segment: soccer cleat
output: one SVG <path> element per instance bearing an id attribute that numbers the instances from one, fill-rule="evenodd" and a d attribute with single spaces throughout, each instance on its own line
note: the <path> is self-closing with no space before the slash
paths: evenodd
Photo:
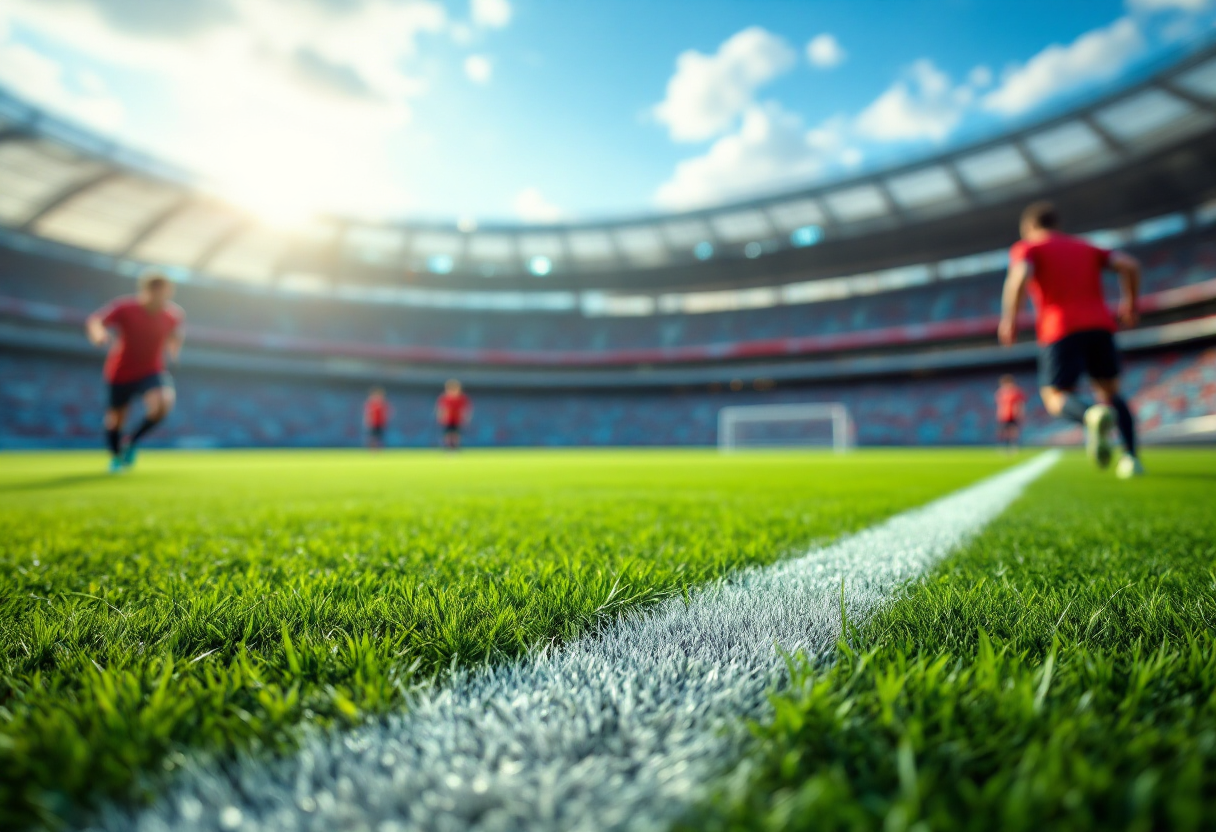
<path id="1" fill-rule="evenodd" d="M 136 459 L 136 446 L 130 443 L 123 451 L 121 459 L 121 463 L 123 466 L 128 468 L 134 466 Z"/>
<path id="2" fill-rule="evenodd" d="M 1143 476 L 1145 473 L 1143 466 L 1137 457 L 1125 453 L 1120 459 L 1116 467 L 1116 474 L 1119 479 L 1129 479 Z"/>
<path id="3" fill-rule="evenodd" d="M 1114 424 L 1114 412 L 1109 406 L 1099 404 L 1088 407 L 1085 413 L 1084 420 L 1086 439 L 1086 451 L 1091 460 L 1100 468 L 1107 468 L 1110 464 L 1112 453 L 1110 434 Z"/>
<path id="4" fill-rule="evenodd" d="M 110 460 L 108 468 L 110 474 L 118 474 L 122 473 L 124 469 L 122 459 L 118 456 L 113 456 Z"/>

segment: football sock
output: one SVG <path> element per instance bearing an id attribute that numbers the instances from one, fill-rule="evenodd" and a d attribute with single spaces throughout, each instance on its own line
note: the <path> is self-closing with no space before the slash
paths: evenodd
<path id="1" fill-rule="evenodd" d="M 138 429 L 132 435 L 129 442 L 134 446 L 140 439 L 154 428 L 160 423 L 161 419 L 153 419 L 145 417 Z"/>
<path id="2" fill-rule="evenodd" d="M 106 429 L 105 433 L 106 439 L 106 445 L 113 456 L 117 456 L 120 451 L 121 434 L 119 429 Z"/>
<path id="3" fill-rule="evenodd" d="M 1084 424 L 1085 414 L 1090 405 L 1075 394 L 1067 394 L 1065 400 L 1061 415 L 1077 423 Z"/>
<path id="4" fill-rule="evenodd" d="M 1118 428 L 1125 451 L 1132 456 L 1136 456 L 1136 429 L 1133 415 L 1125 399 L 1120 395 L 1115 395 L 1111 400 L 1111 404 L 1115 412 Z"/>

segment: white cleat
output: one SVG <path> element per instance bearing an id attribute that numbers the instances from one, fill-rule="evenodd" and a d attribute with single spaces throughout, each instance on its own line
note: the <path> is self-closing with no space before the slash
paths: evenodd
<path id="1" fill-rule="evenodd" d="M 1114 412 L 1108 405 L 1096 404 L 1088 408 L 1085 413 L 1084 420 L 1086 451 L 1090 459 L 1100 468 L 1106 469 L 1109 465 L 1112 455 L 1112 444 L 1110 438 L 1110 434 L 1114 424 Z"/>
<path id="2" fill-rule="evenodd" d="M 1120 459 L 1116 467 L 1116 476 L 1120 479 L 1130 479 L 1144 476 L 1145 471 L 1143 466 L 1137 457 L 1125 453 Z"/>

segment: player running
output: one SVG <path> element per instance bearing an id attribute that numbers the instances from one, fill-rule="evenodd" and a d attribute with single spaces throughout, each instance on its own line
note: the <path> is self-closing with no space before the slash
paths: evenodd
<path id="1" fill-rule="evenodd" d="M 173 284 L 165 275 L 151 270 L 140 277 L 137 295 L 118 298 L 87 318 L 85 326 L 87 337 L 96 347 L 110 346 L 103 373 L 108 386 L 108 404 L 104 418 L 106 442 L 111 455 L 110 471 L 115 474 L 134 464 L 138 442 L 168 416 L 175 403 L 175 392 L 172 378 L 165 369 L 165 352 L 176 362 L 183 342 L 182 327 L 185 312 L 172 301 Z M 123 444 L 122 433 L 130 404 L 137 397 L 142 397 L 145 411 L 143 421 Z"/>
<path id="2" fill-rule="evenodd" d="M 461 442 L 461 432 L 471 419 L 472 407 L 469 397 L 463 392 L 461 383 L 456 379 L 446 381 L 444 393 L 439 396 L 436 405 L 436 418 L 443 431 L 443 443 L 448 450 L 459 450 Z"/>
<path id="3" fill-rule="evenodd" d="M 364 406 L 364 423 L 367 434 L 367 444 L 370 449 L 377 450 L 383 447 L 386 427 L 391 410 L 387 402 L 383 388 L 373 387 L 370 392 Z"/>
<path id="4" fill-rule="evenodd" d="M 1014 376 L 1007 374 L 1000 377 L 1000 384 L 995 395 L 998 427 L 998 441 L 1005 445 L 1007 452 L 1017 451 L 1020 438 L 1021 423 L 1024 417 L 1024 411 L 1027 397 L 1015 380 Z"/>
<path id="5" fill-rule="evenodd" d="M 1126 479 L 1144 474 L 1138 458 L 1134 417 L 1119 390 L 1120 359 L 1113 336 L 1118 324 L 1106 304 L 1102 286 L 1102 270 L 1109 267 L 1118 274 L 1121 296 L 1117 321 L 1127 328 L 1136 325 L 1141 268 L 1138 260 L 1120 251 L 1109 251 L 1059 232 L 1057 211 L 1050 202 L 1035 202 L 1024 210 L 1020 225 L 1021 240 L 1011 248 L 1009 269 L 1004 288 L 998 338 L 1006 347 L 1016 342 L 1016 321 L 1024 296 L 1029 292 L 1037 313 L 1037 337 L 1040 345 L 1039 380 L 1043 402 L 1049 413 L 1069 419 L 1084 426 L 1088 454 L 1099 467 L 1108 467 L 1111 457 L 1110 430 L 1116 423 L 1125 451 L 1116 468 L 1117 476 Z M 1091 405 L 1075 393 L 1081 374 L 1088 373 L 1099 403 Z"/>

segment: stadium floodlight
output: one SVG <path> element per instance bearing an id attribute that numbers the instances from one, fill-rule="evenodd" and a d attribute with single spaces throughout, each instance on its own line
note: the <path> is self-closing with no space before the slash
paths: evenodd
<path id="1" fill-rule="evenodd" d="M 786 404 L 723 407 L 718 413 L 718 446 L 720 451 L 727 452 L 751 448 L 781 448 L 830 446 L 839 453 L 849 449 L 853 443 L 853 423 L 847 407 L 841 403 L 792 403 Z"/>

